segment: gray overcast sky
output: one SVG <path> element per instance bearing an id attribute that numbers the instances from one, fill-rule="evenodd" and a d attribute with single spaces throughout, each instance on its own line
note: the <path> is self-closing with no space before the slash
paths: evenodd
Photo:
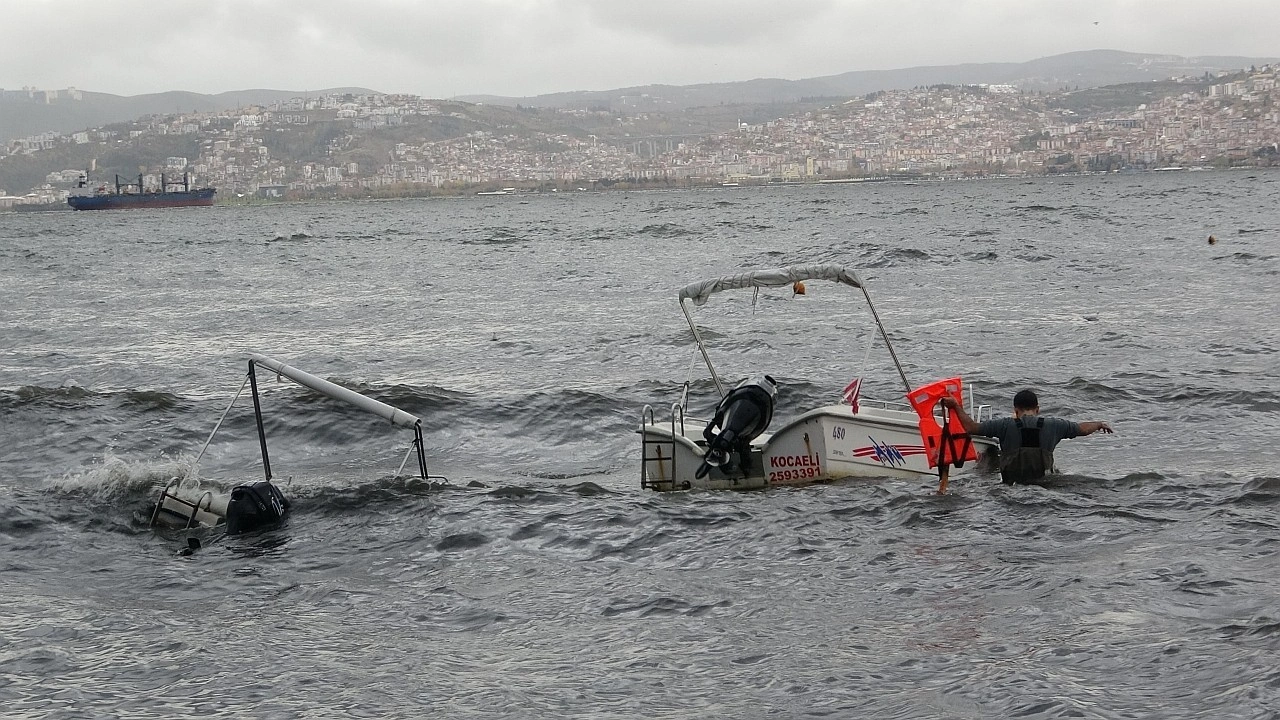
<path id="1" fill-rule="evenodd" d="M 600 90 L 655 83 L 682 85 L 770 77 L 798 79 L 852 71 L 977 62 L 1018 62 L 1076 50 L 1104 49 L 1185 55 L 1280 56 L 1280 0 L 274 0 L 0 0 L 0 88 L 74 88 L 125 95 L 180 90 L 209 93 L 256 88 L 303 91 L 349 85 L 439 98 L 465 94 L 529 95 L 570 90 Z"/>

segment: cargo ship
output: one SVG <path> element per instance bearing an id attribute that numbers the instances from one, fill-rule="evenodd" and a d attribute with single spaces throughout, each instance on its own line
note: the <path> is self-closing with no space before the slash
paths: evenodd
<path id="1" fill-rule="evenodd" d="M 122 183 L 120 176 L 115 175 L 115 192 L 111 191 L 105 183 L 90 192 L 86 178 L 82 178 L 78 187 L 82 194 L 73 194 L 66 199 L 69 206 L 77 210 L 160 208 L 199 206 L 209 206 L 213 204 L 216 192 L 214 188 L 191 188 L 188 175 L 184 173 L 182 182 L 169 182 L 162 174 L 160 189 L 149 191 L 144 189 L 142 175 L 138 177 L 137 183 Z"/>

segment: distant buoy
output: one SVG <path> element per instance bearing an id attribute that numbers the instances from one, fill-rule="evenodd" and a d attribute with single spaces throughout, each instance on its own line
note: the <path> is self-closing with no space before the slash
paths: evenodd
<path id="1" fill-rule="evenodd" d="M 793 295 L 806 295 L 806 287 L 802 281 L 796 281 L 793 285 Z"/>
<path id="2" fill-rule="evenodd" d="M 1208 238 L 1208 244 L 1211 245 L 1215 245 L 1217 242 L 1216 238 L 1212 235 L 1211 234 Z"/>

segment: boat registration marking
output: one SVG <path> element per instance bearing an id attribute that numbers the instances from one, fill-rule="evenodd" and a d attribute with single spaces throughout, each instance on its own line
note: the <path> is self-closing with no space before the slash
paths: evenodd
<path id="1" fill-rule="evenodd" d="M 807 467 L 811 466 L 816 467 L 820 465 L 820 460 L 817 454 L 809 455 L 779 455 L 770 457 L 770 466 L 776 468 Z"/>
<path id="2" fill-rule="evenodd" d="M 770 468 L 782 468 L 769 471 L 769 482 L 787 482 L 818 478 L 822 473 L 820 458 L 816 453 L 808 455 L 786 455 L 770 456 L 769 461 Z"/>
<path id="3" fill-rule="evenodd" d="M 769 476 L 769 482 L 783 482 L 816 478 L 821 475 L 821 468 L 816 466 L 776 471 L 770 471 Z"/>

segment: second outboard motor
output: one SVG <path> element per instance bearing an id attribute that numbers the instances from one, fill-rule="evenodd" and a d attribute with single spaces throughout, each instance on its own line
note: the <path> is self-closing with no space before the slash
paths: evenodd
<path id="1" fill-rule="evenodd" d="M 750 467 L 750 442 L 760 435 L 771 422 L 777 390 L 776 383 L 772 377 L 765 375 L 758 378 L 747 378 L 726 395 L 717 406 L 714 417 L 704 430 L 703 435 L 708 444 L 702 463 L 696 472 L 696 478 L 702 478 L 715 466 L 726 472 L 734 466 L 733 457 L 737 456 L 737 466 L 745 477 Z"/>
<path id="2" fill-rule="evenodd" d="M 226 524 L 227 534 L 232 535 L 257 529 L 280 522 L 285 518 L 290 507 L 290 503 L 280 490 L 268 481 L 263 480 L 247 485 L 239 485 L 232 489 L 227 506 Z"/>

